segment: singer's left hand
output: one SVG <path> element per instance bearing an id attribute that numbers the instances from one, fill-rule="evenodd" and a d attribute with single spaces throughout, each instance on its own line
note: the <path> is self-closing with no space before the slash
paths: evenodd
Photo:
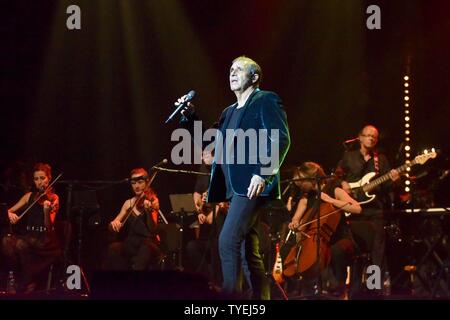
<path id="1" fill-rule="evenodd" d="M 248 188 L 247 197 L 250 199 L 254 199 L 258 197 L 263 191 L 265 187 L 265 180 L 261 177 L 257 175 L 253 175 L 250 184 Z"/>

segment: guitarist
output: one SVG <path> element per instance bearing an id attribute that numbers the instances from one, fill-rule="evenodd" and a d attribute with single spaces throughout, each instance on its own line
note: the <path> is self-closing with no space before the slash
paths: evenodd
<path id="1" fill-rule="evenodd" d="M 347 151 L 337 165 L 336 174 L 343 177 L 342 188 L 359 201 L 362 201 L 362 194 L 351 189 L 349 183 L 359 181 L 366 173 L 375 172 L 378 176 L 389 172 L 389 176 L 392 181 L 396 181 L 400 178 L 398 171 L 392 170 L 386 156 L 378 152 L 376 148 L 378 142 L 379 134 L 377 128 L 372 125 L 367 125 L 360 131 L 356 141 L 359 142 L 359 149 Z M 383 199 L 391 187 L 393 183 L 386 183 L 379 186 L 371 192 L 377 196 L 374 200 L 362 206 L 363 210 L 361 215 L 350 217 L 350 225 L 354 238 L 358 245 L 361 252 L 366 252 L 370 253 L 371 259 L 371 263 L 380 266 L 381 270 L 385 265 L 384 257 L 385 245 L 385 237 L 383 215 Z"/>

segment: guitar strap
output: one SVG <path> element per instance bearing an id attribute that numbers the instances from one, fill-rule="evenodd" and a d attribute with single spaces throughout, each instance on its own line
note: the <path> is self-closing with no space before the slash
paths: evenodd
<path id="1" fill-rule="evenodd" d="M 374 166 L 376 175 L 378 175 L 380 171 L 379 168 L 379 155 L 377 151 L 375 151 L 373 152 L 374 160 Z"/>

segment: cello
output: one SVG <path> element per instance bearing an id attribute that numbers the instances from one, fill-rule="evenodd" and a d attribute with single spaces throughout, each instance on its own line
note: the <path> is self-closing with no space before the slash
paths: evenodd
<path id="1" fill-rule="evenodd" d="M 331 203 L 321 202 L 319 209 L 320 219 L 320 227 L 318 233 L 316 213 L 318 207 L 314 206 L 305 212 L 301 226 L 296 230 L 298 231 L 296 244 L 290 250 L 284 262 L 283 269 L 283 275 L 290 277 L 298 275 L 308 278 L 316 277 L 327 267 L 331 260 L 330 245 L 330 240 L 340 221 L 342 208 L 335 208 Z M 320 236 L 320 248 L 318 248 L 317 236 Z"/>

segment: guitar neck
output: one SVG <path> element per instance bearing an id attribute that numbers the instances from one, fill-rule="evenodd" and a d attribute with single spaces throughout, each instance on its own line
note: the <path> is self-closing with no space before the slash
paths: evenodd
<path id="1" fill-rule="evenodd" d="M 365 192 L 369 192 L 378 186 L 387 181 L 390 179 L 390 175 L 391 174 L 387 173 L 371 181 L 362 187 L 363 191 Z M 414 160 L 404 164 L 403 165 L 396 168 L 395 170 L 399 172 L 400 173 L 405 172 L 407 168 L 412 166 L 416 164 L 416 160 Z"/>

